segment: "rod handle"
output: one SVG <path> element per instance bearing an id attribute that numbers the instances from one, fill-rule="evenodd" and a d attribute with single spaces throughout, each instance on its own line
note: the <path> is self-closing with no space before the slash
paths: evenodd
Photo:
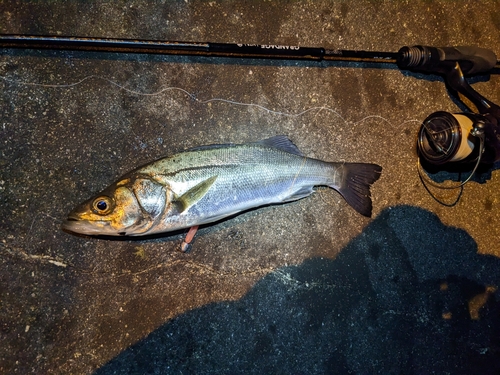
<path id="1" fill-rule="evenodd" d="M 404 46 L 398 51 L 397 64 L 402 69 L 408 69 L 422 71 L 428 73 L 445 73 L 449 70 L 451 66 L 458 62 L 464 75 L 471 75 L 481 73 L 485 73 L 493 69 L 497 62 L 497 58 L 494 52 L 488 49 L 471 46 L 443 47 L 434 47 L 418 45 L 411 47 Z"/>

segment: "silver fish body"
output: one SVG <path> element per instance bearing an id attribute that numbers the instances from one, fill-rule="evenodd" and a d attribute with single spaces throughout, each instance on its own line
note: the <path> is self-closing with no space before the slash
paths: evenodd
<path id="1" fill-rule="evenodd" d="M 286 136 L 277 136 L 262 141 L 235 145 L 218 145 L 204 146 L 161 159 L 130 172 L 99 194 L 75 208 L 63 224 L 64 230 L 91 235 L 144 235 L 176 230 L 213 222 L 249 209 L 265 205 L 288 202 L 303 198 L 313 193 L 314 186 L 328 186 L 339 191 L 350 205 L 363 215 L 370 216 L 372 208 L 369 187 L 380 176 L 381 167 L 374 164 L 352 163 L 332 163 L 305 157 Z"/>

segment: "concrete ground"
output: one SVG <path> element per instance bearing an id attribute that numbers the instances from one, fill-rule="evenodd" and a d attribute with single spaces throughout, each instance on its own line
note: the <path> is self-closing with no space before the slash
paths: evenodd
<path id="1" fill-rule="evenodd" d="M 300 62 L 2 49 L 0 53 L 0 370 L 4 374 L 481 374 L 500 374 L 500 197 L 500 175 L 494 170 L 482 181 L 467 184 L 457 205 L 450 208 L 437 203 L 425 190 L 416 171 L 415 138 L 422 120 L 433 111 L 462 111 L 440 77 L 404 72 L 394 67 L 368 64 Z M 496 1 L 457 2 L 443 1 L 171 1 L 136 0 L 115 2 L 0 1 L 0 33 L 15 33 L 311 46 L 338 49 L 394 51 L 405 45 L 475 45 L 500 53 L 500 7 Z M 385 168 L 372 190 L 374 209 L 372 220 L 359 215 L 334 191 L 322 188 L 311 197 L 289 204 L 258 209 L 201 229 L 189 254 L 178 252 L 182 233 L 144 240 L 110 240 L 71 235 L 60 230 L 61 222 L 75 205 L 91 196 L 124 173 L 144 163 L 187 148 L 204 144 L 253 141 L 278 134 L 287 134 L 305 155 L 331 161 L 376 162 Z M 496 74 L 475 79 L 474 87 L 493 102 L 500 102 L 499 78 Z M 436 192 L 443 199 L 453 202 L 456 192 Z"/>

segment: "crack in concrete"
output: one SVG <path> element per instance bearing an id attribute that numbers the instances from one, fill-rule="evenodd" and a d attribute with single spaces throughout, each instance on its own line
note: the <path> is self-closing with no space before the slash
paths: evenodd
<path id="1" fill-rule="evenodd" d="M 29 254 L 21 248 L 8 248 L 4 243 L 0 243 L 1 246 L 7 254 L 29 260 L 39 261 L 43 263 L 49 263 L 61 268 L 70 268 L 78 272 L 94 275 L 98 274 L 116 278 L 126 276 L 135 276 L 147 273 L 154 270 L 158 269 L 171 267 L 181 263 L 194 267 L 201 270 L 205 270 L 220 277 L 234 277 L 259 275 L 269 273 L 276 269 L 272 267 L 263 267 L 257 269 L 244 272 L 222 272 L 208 266 L 186 259 L 175 259 L 169 262 L 161 263 L 135 272 L 131 271 L 123 271 L 119 273 L 104 271 L 97 271 L 85 269 L 64 261 L 58 258 L 47 255 L 37 255 Z"/>
<path id="2" fill-rule="evenodd" d="M 64 262 L 57 258 L 51 256 L 45 255 L 39 255 L 29 254 L 19 248 L 12 248 L 10 249 L 3 244 L 0 244 L 3 248 L 8 254 L 21 257 L 25 259 L 29 259 L 38 260 L 43 262 L 50 263 L 56 266 L 65 268 L 72 265 L 70 265 Z"/>

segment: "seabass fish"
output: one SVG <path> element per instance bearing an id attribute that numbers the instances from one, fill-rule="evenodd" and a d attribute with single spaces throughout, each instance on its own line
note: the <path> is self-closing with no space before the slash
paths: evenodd
<path id="1" fill-rule="evenodd" d="M 76 207 L 63 223 L 63 229 L 87 235 L 122 235 L 137 236 L 177 230 L 214 222 L 234 214 L 259 206 L 294 201 L 308 196 L 313 193 L 314 186 L 328 186 L 338 191 L 352 207 L 362 215 L 371 216 L 372 206 L 369 186 L 379 178 L 382 168 L 375 164 L 353 163 L 333 163 L 305 157 L 286 136 L 276 136 L 271 138 L 252 143 L 203 146 L 152 162 L 125 175 L 96 196 Z"/>

